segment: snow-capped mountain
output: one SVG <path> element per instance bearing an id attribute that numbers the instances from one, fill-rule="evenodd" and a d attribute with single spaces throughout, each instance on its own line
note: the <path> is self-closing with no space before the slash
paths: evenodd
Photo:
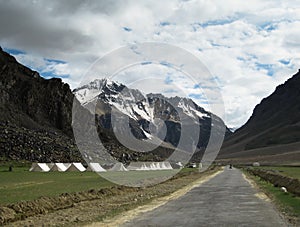
<path id="1" fill-rule="evenodd" d="M 134 136 L 139 139 L 151 139 L 157 137 L 175 146 L 179 143 L 181 129 L 183 124 L 194 126 L 199 126 L 201 130 L 201 136 L 197 146 L 198 148 L 205 147 L 209 138 L 211 127 L 211 118 L 212 114 L 197 105 L 190 99 L 178 97 L 167 98 L 161 94 L 144 94 L 140 91 L 136 89 L 130 89 L 124 85 L 107 79 L 98 79 L 89 83 L 74 90 L 73 92 L 81 104 L 92 112 L 96 114 L 100 126 L 109 129 L 113 127 L 111 120 L 112 113 L 117 114 L 117 118 L 121 119 L 125 117 L 129 117 L 129 125 Z M 219 125 L 224 125 L 222 120 L 217 117 Z M 227 128 L 228 134 L 230 132 Z M 124 134 L 126 133 L 124 129 Z"/>

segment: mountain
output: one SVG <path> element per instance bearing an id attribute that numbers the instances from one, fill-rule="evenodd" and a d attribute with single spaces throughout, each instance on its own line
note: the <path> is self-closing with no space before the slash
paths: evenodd
<path id="1" fill-rule="evenodd" d="M 95 157 L 102 159 L 96 152 L 92 158 L 89 153 L 80 154 L 75 141 L 72 126 L 72 108 L 74 103 L 80 107 L 79 115 L 74 116 L 84 119 L 84 117 L 94 117 L 97 128 L 97 136 L 101 138 L 103 145 L 112 156 L 120 161 L 127 162 L 141 160 L 152 160 L 159 161 L 169 157 L 178 145 L 185 153 L 196 147 L 198 153 L 197 159 L 201 158 L 201 151 L 206 147 L 210 133 L 212 115 L 216 119 L 215 126 L 221 128 L 225 126 L 221 119 L 197 105 L 190 99 L 177 97 L 167 98 L 160 94 L 142 94 L 138 89 L 129 89 L 124 85 L 105 79 L 93 81 L 86 85 L 71 91 L 68 84 L 57 78 L 47 79 L 43 78 L 36 72 L 17 62 L 15 58 L 0 49 L 0 161 L 23 160 L 45 162 L 64 162 L 90 160 Z M 141 146 L 138 151 L 130 148 L 131 141 L 140 141 Z M 191 132 L 197 131 L 200 126 L 200 136 L 194 139 Z M 149 152 L 138 152 L 142 150 L 147 151 L 154 145 L 159 145 Z M 83 127 L 88 131 L 90 126 L 85 124 Z M 180 134 L 185 129 L 189 129 L 186 133 Z M 185 143 L 180 145 L 183 137 Z M 231 133 L 226 127 L 226 133 Z"/>
<path id="2" fill-rule="evenodd" d="M 80 155 L 73 141 L 71 124 L 72 116 L 72 105 L 74 96 L 71 91 L 68 84 L 64 83 L 59 79 L 55 78 L 47 80 L 41 77 L 38 72 L 32 70 L 18 63 L 14 57 L 5 52 L 0 48 L 0 125 L 0 139 L 0 159 L 9 160 L 54 161 L 81 160 Z"/>
<path id="3" fill-rule="evenodd" d="M 161 142 L 169 144 L 174 147 L 178 147 L 181 137 L 182 129 L 187 128 L 190 130 L 196 130 L 200 128 L 200 135 L 196 138 L 186 136 L 184 145 L 181 143 L 180 149 L 188 151 L 194 148 L 191 146 L 196 146 L 198 150 L 204 150 L 207 145 L 211 129 L 211 118 L 213 114 L 200 107 L 190 99 L 178 97 L 167 98 L 161 94 L 150 94 L 144 95 L 139 90 L 127 88 L 125 85 L 106 79 L 97 79 L 72 91 L 82 105 L 93 113 L 95 112 L 98 123 L 100 127 L 112 131 L 114 122 L 111 121 L 113 115 L 117 115 L 118 123 L 118 133 L 125 138 L 119 138 L 125 142 L 130 139 L 125 135 L 132 133 L 136 139 Z M 218 117 L 214 115 L 217 120 L 215 126 L 221 128 L 225 126 L 224 122 Z M 130 128 L 128 132 L 128 124 L 125 120 L 120 125 L 121 119 L 128 119 Z M 231 134 L 230 130 L 226 127 L 226 134 Z"/>
<path id="4" fill-rule="evenodd" d="M 269 97 L 265 98 L 256 106 L 250 119 L 239 129 L 229 136 L 223 145 L 219 158 L 222 159 L 238 159 L 244 162 L 258 160 L 265 163 L 295 163 L 300 160 L 300 69 L 293 77 L 289 79 L 283 84 L 278 86 L 274 92 Z"/>

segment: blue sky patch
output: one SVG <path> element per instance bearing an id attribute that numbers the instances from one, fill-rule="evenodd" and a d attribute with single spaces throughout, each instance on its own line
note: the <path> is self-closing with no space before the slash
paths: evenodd
<path id="1" fill-rule="evenodd" d="M 170 75 L 169 75 L 165 78 L 164 83 L 167 84 L 171 84 L 173 81 Z"/>
<path id="2" fill-rule="evenodd" d="M 131 32 L 133 30 L 131 28 L 127 27 L 123 27 L 123 30 L 127 32 Z"/>
<path id="3" fill-rule="evenodd" d="M 66 64 L 67 62 L 62 60 L 52 59 L 50 59 L 44 58 L 45 61 L 51 63 L 62 64 Z"/>
<path id="4" fill-rule="evenodd" d="M 236 18 L 229 18 L 225 19 L 215 20 L 208 21 L 201 23 L 194 23 L 194 25 L 198 25 L 197 24 L 204 28 L 211 26 L 215 26 L 229 24 L 234 23 L 232 22 L 236 21 Z"/>
<path id="5" fill-rule="evenodd" d="M 166 61 L 161 61 L 160 64 L 168 67 L 172 67 L 171 63 L 170 63 Z"/>
<path id="6" fill-rule="evenodd" d="M 243 61 L 246 61 L 246 59 L 242 57 L 237 57 L 237 60 L 245 62 Z"/>
<path id="7" fill-rule="evenodd" d="M 26 52 L 16 49 L 4 48 L 3 47 L 4 51 L 5 51 L 12 55 L 26 54 Z"/>
<path id="8" fill-rule="evenodd" d="M 163 26 L 167 26 L 171 25 L 171 23 L 167 21 L 160 22 L 160 25 Z"/>
<path id="9" fill-rule="evenodd" d="M 168 90 L 164 90 L 163 93 L 178 93 L 178 90 L 172 89 L 166 89 Z"/>
<path id="10" fill-rule="evenodd" d="M 221 47 L 222 45 L 212 42 L 211 41 L 211 45 L 215 47 Z"/>
<path id="11" fill-rule="evenodd" d="M 285 65 L 289 65 L 291 61 L 289 60 L 281 59 L 283 60 L 279 60 L 280 63 Z"/>
<path id="12" fill-rule="evenodd" d="M 148 65 L 153 63 L 150 61 L 144 61 L 146 62 L 142 62 L 139 64 L 144 65 Z"/>
<path id="13" fill-rule="evenodd" d="M 61 79 L 65 78 L 69 78 L 71 76 L 69 75 L 57 75 L 52 71 L 47 71 L 45 72 L 40 72 L 40 75 L 46 79 L 57 78 L 63 78 Z"/>
<path id="14" fill-rule="evenodd" d="M 200 84 L 195 84 L 193 88 L 195 89 L 199 89 L 200 88 Z"/>
<path id="15" fill-rule="evenodd" d="M 256 62 L 255 65 L 256 65 L 256 69 L 259 70 L 265 70 L 267 71 L 267 75 L 269 76 L 273 76 L 274 72 L 273 65 L 271 64 L 263 64 Z"/>
<path id="16" fill-rule="evenodd" d="M 266 22 L 268 23 L 264 23 L 258 26 L 260 30 L 264 30 L 270 32 L 276 30 L 278 27 L 278 25 L 271 22 Z"/>
<path id="17" fill-rule="evenodd" d="M 191 93 L 190 95 L 189 93 L 189 97 L 192 98 L 197 99 L 201 99 L 202 97 L 202 95 L 200 94 Z"/>

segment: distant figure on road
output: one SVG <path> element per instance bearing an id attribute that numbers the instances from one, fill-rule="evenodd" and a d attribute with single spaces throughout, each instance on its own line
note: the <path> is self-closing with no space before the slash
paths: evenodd
<path id="1" fill-rule="evenodd" d="M 229 164 L 229 169 L 232 169 L 232 164 Z"/>

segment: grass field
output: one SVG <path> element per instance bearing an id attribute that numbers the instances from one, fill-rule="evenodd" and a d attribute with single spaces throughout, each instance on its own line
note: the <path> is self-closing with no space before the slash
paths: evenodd
<path id="1" fill-rule="evenodd" d="M 0 204 L 4 204 L 17 202 L 23 200 L 30 200 L 35 199 L 42 196 L 56 196 L 63 193 L 83 191 L 88 190 L 94 188 L 101 188 L 108 187 L 113 185 L 112 183 L 102 178 L 95 173 L 89 172 L 82 173 L 74 172 L 68 172 L 64 173 L 58 172 L 45 173 L 35 172 L 29 172 L 27 168 L 14 168 L 14 172 L 8 172 L 0 171 Z"/>
<path id="2" fill-rule="evenodd" d="M 272 170 L 279 173 L 279 174 L 288 176 L 294 178 L 299 179 L 300 181 L 300 167 L 295 167 L 279 166 L 263 166 L 259 167 L 253 167 L 256 168 L 268 170 Z"/>
<path id="3" fill-rule="evenodd" d="M 110 187 L 115 184 L 108 180 L 92 172 L 48 172 L 44 173 L 38 172 L 29 172 L 27 167 L 14 167 L 12 172 L 8 172 L 8 166 L 0 167 L 0 205 L 26 200 L 26 201 L 35 199 L 44 196 L 57 196 L 63 193 L 86 191 L 90 189 L 97 189 Z M 125 183 L 129 181 L 135 183 L 141 182 L 144 178 L 149 181 L 156 178 L 158 179 L 163 177 L 168 178 L 175 174 L 173 171 L 131 171 L 127 172 L 113 172 L 101 173 L 108 179 Z M 182 172 L 185 173 L 192 171 L 196 171 L 198 169 L 183 169 Z"/>

